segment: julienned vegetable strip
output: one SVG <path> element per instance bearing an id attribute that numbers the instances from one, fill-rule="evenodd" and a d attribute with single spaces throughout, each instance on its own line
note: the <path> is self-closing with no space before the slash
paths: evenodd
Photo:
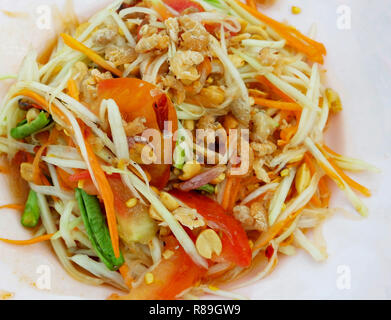
<path id="1" fill-rule="evenodd" d="M 328 157 L 326 153 L 322 147 L 318 145 L 318 147 L 322 152 L 328 161 L 334 169 L 347 184 L 354 189 L 366 196 L 369 197 L 371 196 L 371 191 L 365 187 L 355 181 L 345 174 L 338 166 L 332 158 Z"/>
<path id="2" fill-rule="evenodd" d="M 253 251 L 261 248 L 265 246 L 272 240 L 285 228 L 287 228 L 290 223 L 293 222 L 296 217 L 302 212 L 304 208 L 303 208 L 288 216 L 286 219 L 276 223 L 267 231 L 261 234 L 261 235 L 256 242 L 253 248 Z"/>
<path id="3" fill-rule="evenodd" d="M 250 7 L 238 0 L 234 0 L 237 4 L 254 16 L 268 25 L 276 31 L 281 37 L 285 38 L 287 42 L 290 46 L 303 53 L 315 62 L 323 64 L 323 56 L 327 53 L 324 45 L 309 38 L 304 35 L 294 28 L 283 24 L 259 12 L 255 9 Z"/>
<path id="4" fill-rule="evenodd" d="M 97 158 L 89 142 L 88 143 L 87 139 L 84 140 L 90 164 L 94 173 L 99 189 L 100 194 L 103 200 L 106 212 L 107 220 L 110 233 L 111 240 L 114 251 L 115 257 L 118 258 L 120 257 L 119 243 L 119 239 L 117 227 L 117 224 L 114 206 L 114 197 L 113 192 L 108 181 L 104 172 L 101 167 Z"/>
<path id="5" fill-rule="evenodd" d="M 32 91 L 27 89 L 24 89 L 20 91 L 13 95 L 13 97 L 19 96 L 23 96 L 29 98 L 35 102 L 41 107 L 47 111 L 49 111 L 49 105 L 45 99 L 43 97 L 36 93 Z"/>
<path id="6" fill-rule="evenodd" d="M 271 100 L 260 98 L 255 98 L 254 96 L 254 100 L 256 104 L 266 107 L 278 109 L 282 110 L 295 111 L 300 111 L 303 109 L 302 108 L 299 104 L 290 102 L 286 102 Z"/>
<path id="7" fill-rule="evenodd" d="M 257 76 L 256 79 L 270 91 L 279 97 L 284 101 L 286 102 L 290 102 L 294 103 L 295 101 L 267 79 L 265 76 L 261 75 L 259 76 Z"/>
<path id="8" fill-rule="evenodd" d="M 122 78 L 122 72 L 111 65 L 104 59 L 98 54 L 91 49 L 86 46 L 69 35 L 62 32 L 61 36 L 64 41 L 65 44 L 71 48 L 84 54 L 90 59 L 97 64 L 103 68 L 111 72 L 117 76 Z"/>
<path id="9" fill-rule="evenodd" d="M 69 79 L 67 85 L 68 95 L 70 96 L 77 101 L 79 101 L 79 97 L 80 93 L 78 88 L 77 85 L 76 81 L 73 79 Z"/>
<path id="10" fill-rule="evenodd" d="M 6 204 L 8 205 L 4 205 L 0 206 L 0 210 L 3 209 L 21 210 L 25 209 L 23 205 L 15 204 Z"/>
<path id="11" fill-rule="evenodd" d="M 13 97 L 19 96 L 23 96 L 28 98 L 34 101 L 38 104 L 40 105 L 34 107 L 38 108 L 40 107 L 43 109 L 47 112 L 57 116 L 63 121 L 67 124 L 69 124 L 68 120 L 67 119 L 59 109 L 54 105 L 53 104 L 49 105 L 45 98 L 44 98 L 40 95 L 28 89 L 24 89 L 14 94 Z"/>
<path id="12" fill-rule="evenodd" d="M 34 238 L 27 240 L 15 240 L 0 238 L 0 241 L 11 244 L 18 245 L 30 245 L 49 240 L 53 237 L 54 234 L 48 234 L 46 235 L 45 235 Z"/>
<path id="13" fill-rule="evenodd" d="M 255 9 L 257 9 L 257 6 L 255 0 L 246 0 L 247 5 L 252 8 Z"/>
<path id="14" fill-rule="evenodd" d="M 33 162 L 33 177 L 34 183 L 39 185 L 42 183 L 41 178 L 40 172 L 41 172 L 39 165 L 42 156 L 45 150 L 49 145 L 51 143 L 47 142 L 39 148 L 35 155 Z"/>

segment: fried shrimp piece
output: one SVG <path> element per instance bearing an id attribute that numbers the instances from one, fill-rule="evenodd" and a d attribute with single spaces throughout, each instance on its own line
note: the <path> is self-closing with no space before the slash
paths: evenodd
<path id="1" fill-rule="evenodd" d="M 104 46 L 107 45 L 112 42 L 115 38 L 117 34 L 114 30 L 108 28 L 104 28 L 97 31 L 93 36 L 93 41 L 98 45 Z"/>
<path id="2" fill-rule="evenodd" d="M 251 138 L 255 141 L 263 143 L 267 142 L 269 136 L 273 134 L 277 127 L 275 121 L 269 116 L 266 113 L 262 112 L 257 112 L 257 113 L 253 115 L 252 119 L 254 127 L 252 132 L 252 136 Z"/>
<path id="3" fill-rule="evenodd" d="M 189 50 L 187 51 L 177 51 L 173 58 L 170 62 L 171 62 L 170 69 L 178 79 L 185 80 L 194 81 L 200 78 L 200 74 L 197 70 L 196 66 L 203 62 L 204 57 L 201 53 L 194 51 Z"/>
<path id="4" fill-rule="evenodd" d="M 269 141 L 265 142 L 267 143 L 262 143 L 252 142 L 250 145 L 254 152 L 257 157 L 263 157 L 267 155 L 273 154 L 277 149 L 277 146 L 271 142 Z"/>
<path id="5" fill-rule="evenodd" d="M 200 22 L 193 20 L 187 16 L 184 16 L 179 19 L 180 23 L 183 28 L 185 32 L 181 35 L 182 41 L 183 39 L 182 46 L 185 49 L 201 52 L 207 50 L 209 42 L 209 34 L 205 28 Z"/>
<path id="6" fill-rule="evenodd" d="M 146 120 L 144 117 L 138 117 L 132 121 L 125 124 L 124 126 L 125 132 L 127 137 L 133 137 L 142 133 L 143 133 L 146 128 L 145 126 Z"/>
<path id="7" fill-rule="evenodd" d="M 141 38 L 138 42 L 135 49 L 137 53 L 145 53 L 154 50 L 158 50 L 163 51 L 168 49 L 169 41 L 170 39 L 165 30 L 158 32 L 157 28 L 148 25 L 144 25 L 140 31 Z"/>
<path id="8" fill-rule="evenodd" d="M 137 59 L 137 54 L 134 49 L 128 46 L 120 46 L 110 45 L 106 47 L 105 52 L 105 59 L 111 62 L 116 66 L 119 66 L 124 64 L 128 64 L 132 62 Z"/>
<path id="9" fill-rule="evenodd" d="M 179 39 L 179 33 L 180 29 L 178 19 L 176 18 L 168 18 L 164 23 L 168 32 L 168 34 L 172 42 L 177 43 Z"/>
<path id="10" fill-rule="evenodd" d="M 232 102 L 230 106 L 232 113 L 235 117 L 237 119 L 243 124 L 247 126 L 250 121 L 250 117 L 251 119 L 249 104 L 242 98 L 238 98 Z"/>
<path id="11" fill-rule="evenodd" d="M 233 208 L 233 213 L 234 217 L 238 220 L 247 231 L 255 230 L 258 231 L 266 231 L 268 227 L 266 217 L 266 211 L 264 207 L 261 202 L 257 202 L 252 204 L 250 208 L 246 206 L 237 206 Z"/>

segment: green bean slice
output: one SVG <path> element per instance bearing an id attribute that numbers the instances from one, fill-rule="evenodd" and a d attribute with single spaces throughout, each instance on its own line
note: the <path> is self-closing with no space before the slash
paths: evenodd
<path id="1" fill-rule="evenodd" d="M 40 218 L 40 208 L 38 202 L 38 198 L 36 192 L 32 190 L 30 190 L 29 194 L 21 220 L 21 224 L 25 227 L 29 228 L 33 228 L 37 226 Z"/>
<path id="2" fill-rule="evenodd" d="M 202 191 L 210 194 L 214 194 L 215 192 L 215 188 L 214 186 L 210 184 L 206 184 L 206 185 L 200 187 L 196 189 L 198 191 Z"/>
<path id="3" fill-rule="evenodd" d="M 82 217 L 87 233 L 95 251 L 104 264 L 111 270 L 116 271 L 124 263 L 124 259 L 121 253 L 120 258 L 115 257 L 108 228 L 103 215 L 101 211 L 100 204 L 97 197 L 89 195 L 82 189 L 76 189 L 76 198 L 78 202 Z"/>
<path id="4" fill-rule="evenodd" d="M 17 127 L 12 129 L 11 130 L 11 135 L 14 139 L 19 140 L 23 139 L 44 128 L 51 122 L 51 118 L 46 111 L 42 111 L 36 119 L 29 123 L 25 120 L 19 123 Z"/>

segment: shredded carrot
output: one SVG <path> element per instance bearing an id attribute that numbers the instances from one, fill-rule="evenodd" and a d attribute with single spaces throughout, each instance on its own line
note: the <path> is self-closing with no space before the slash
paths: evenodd
<path id="1" fill-rule="evenodd" d="M 67 84 L 68 95 L 72 97 L 74 99 L 78 101 L 79 101 L 79 97 L 80 93 L 78 88 L 77 85 L 76 81 L 73 79 L 69 79 L 68 83 Z"/>
<path id="2" fill-rule="evenodd" d="M 20 96 L 24 96 L 29 98 L 38 104 L 40 105 L 36 107 L 40 107 L 46 110 L 47 112 L 49 109 L 49 105 L 48 103 L 43 97 L 36 93 L 32 91 L 27 89 L 24 89 L 20 91 L 13 95 L 13 97 Z"/>
<path id="3" fill-rule="evenodd" d="M 42 236 L 41 236 L 27 240 L 13 240 L 0 238 L 0 241 L 2 241 L 6 243 L 17 245 L 30 245 L 49 240 L 53 237 L 54 234 L 47 234 Z"/>
<path id="4" fill-rule="evenodd" d="M 319 182 L 319 186 L 320 199 L 322 203 L 322 207 L 325 208 L 329 206 L 329 202 L 331 197 L 331 193 L 328 187 L 327 180 L 327 176 L 325 176 L 321 178 Z"/>
<path id="5" fill-rule="evenodd" d="M 326 151 L 328 150 L 335 154 L 330 148 L 324 149 L 323 146 L 317 145 L 320 150 L 333 168 L 344 181 L 352 188 L 358 191 L 369 198 L 371 195 L 371 191 L 365 187 L 355 181 L 347 175 L 345 173 L 342 169 L 340 169 L 333 159 L 329 157 Z M 335 174 L 333 175 L 337 178 L 338 178 Z"/>
<path id="6" fill-rule="evenodd" d="M 301 111 L 302 107 L 298 104 L 297 103 L 278 101 L 261 98 L 257 98 L 253 97 L 255 103 L 265 107 L 273 108 L 282 110 L 297 111 Z"/>
<path id="7" fill-rule="evenodd" d="M 310 171 L 312 177 L 315 174 L 316 170 L 315 161 L 311 155 L 307 152 L 304 156 L 304 161 L 307 165 Z M 314 206 L 319 207 L 325 207 L 324 203 L 325 204 L 327 201 L 327 206 L 329 201 L 325 198 L 324 202 L 319 198 L 317 194 L 314 194 L 310 201 Z"/>
<path id="8" fill-rule="evenodd" d="M 273 225 L 267 231 L 262 233 L 256 242 L 257 244 L 254 246 L 253 251 L 257 249 L 259 249 L 265 246 L 279 234 L 280 234 L 282 230 L 288 226 L 303 210 L 305 208 L 301 208 L 301 209 L 293 213 L 286 218 L 286 219 L 276 223 Z"/>
<path id="9" fill-rule="evenodd" d="M 53 105 L 49 105 L 49 103 L 43 97 L 36 93 L 32 91 L 27 89 L 24 89 L 14 94 L 13 97 L 20 96 L 24 96 L 31 99 L 32 100 L 39 104 L 38 108 L 40 107 L 46 111 L 50 113 L 52 112 L 54 114 L 67 124 L 69 124 L 68 120 L 64 115 L 57 107 Z"/>
<path id="10" fill-rule="evenodd" d="M 24 205 L 16 204 L 6 204 L 8 205 L 4 205 L 0 206 L 0 209 L 7 209 L 20 210 L 24 210 Z"/>
<path id="11" fill-rule="evenodd" d="M 257 9 L 257 6 L 255 0 L 246 0 L 247 5 L 252 8 L 255 9 Z"/>
<path id="12" fill-rule="evenodd" d="M 318 196 L 315 194 L 314 194 L 310 201 L 315 207 L 322 207 L 322 203 Z"/>
<path id="13" fill-rule="evenodd" d="M 9 169 L 8 168 L 4 166 L 0 166 L 0 173 L 7 174 L 5 173 L 9 173 Z"/>
<path id="14" fill-rule="evenodd" d="M 58 167 L 55 168 L 58 178 L 59 184 L 61 189 L 66 190 L 70 190 L 75 189 L 68 186 L 70 185 L 70 181 L 69 183 L 68 179 L 70 175 L 67 172 L 62 169 Z"/>
<path id="15" fill-rule="evenodd" d="M 120 273 L 123 278 L 126 285 L 130 288 L 131 288 L 133 283 L 133 279 L 130 277 L 129 272 L 129 268 L 127 264 L 125 262 L 119 269 Z"/>
<path id="16" fill-rule="evenodd" d="M 229 176 L 227 179 L 223 196 L 222 203 L 222 207 L 226 210 L 228 209 L 230 200 L 231 192 L 231 191 L 233 184 L 234 180 L 232 176 Z"/>
<path id="17" fill-rule="evenodd" d="M 326 174 L 328 176 L 337 184 L 340 189 L 345 189 L 345 186 L 342 180 L 330 169 L 322 163 L 319 162 L 320 167 L 321 167 Z"/>
<path id="18" fill-rule="evenodd" d="M 339 157 L 343 156 L 339 154 L 334 151 L 327 146 L 326 145 L 322 145 L 322 148 L 328 153 L 335 156 Z"/>
<path id="19" fill-rule="evenodd" d="M 97 158 L 93 151 L 93 150 L 87 139 L 84 139 L 89 161 L 95 176 L 99 191 L 104 203 L 111 240 L 114 251 L 116 257 L 120 257 L 119 243 L 119 239 L 114 204 L 114 197 L 113 192 L 105 174 L 101 167 Z"/>
<path id="20" fill-rule="evenodd" d="M 327 158 L 327 159 L 334 169 L 339 175 L 349 186 L 358 191 L 364 195 L 368 197 L 372 196 L 371 195 L 371 191 L 365 187 L 355 181 L 344 173 L 345 172 L 341 170 L 334 161 L 333 159 L 329 158 Z"/>
<path id="21" fill-rule="evenodd" d="M 103 58 L 98 54 L 91 49 L 86 46 L 69 35 L 62 32 L 61 36 L 64 41 L 65 44 L 71 48 L 84 54 L 90 59 L 97 64 L 103 68 L 111 72 L 119 77 L 122 77 L 122 71 L 119 70 L 111 65 Z"/>
<path id="22" fill-rule="evenodd" d="M 283 101 L 288 102 L 296 102 L 286 94 L 280 89 L 273 84 L 264 76 L 261 75 L 256 77 L 257 81 L 263 85 L 271 92 L 281 98 Z"/>
<path id="23" fill-rule="evenodd" d="M 315 166 L 314 161 L 311 155 L 308 152 L 304 154 L 304 160 L 308 167 L 310 171 L 311 175 L 314 175 L 316 171 L 316 167 Z"/>
<path id="24" fill-rule="evenodd" d="M 290 127 L 288 127 L 284 128 L 280 133 L 281 140 L 278 140 L 277 144 L 279 145 L 277 146 L 283 146 L 289 143 L 289 142 L 293 136 L 294 136 L 298 129 L 298 125 Z"/>
<path id="25" fill-rule="evenodd" d="M 49 138 L 48 139 L 48 143 L 51 144 L 55 144 L 57 141 L 57 139 L 59 135 L 59 131 L 55 128 L 53 128 L 50 132 Z"/>
<path id="26" fill-rule="evenodd" d="M 279 114 L 280 114 L 280 124 L 283 123 L 284 120 L 289 123 L 292 118 L 296 117 L 296 114 L 297 112 L 286 110 L 281 110 Z"/>
<path id="27" fill-rule="evenodd" d="M 49 145 L 49 142 L 47 142 L 39 148 L 35 155 L 33 162 L 33 180 L 35 184 L 39 185 L 42 183 L 41 178 L 41 172 L 39 164 L 40 164 L 41 158 L 45 150 Z"/>
<path id="28" fill-rule="evenodd" d="M 241 178 L 239 177 L 234 177 L 233 180 L 234 178 L 233 184 L 231 188 L 231 192 L 229 204 L 227 209 L 228 213 L 231 213 L 235 205 L 237 200 L 238 200 L 238 196 L 242 187 L 241 182 Z"/>
<path id="29" fill-rule="evenodd" d="M 237 200 L 237 199 L 241 186 L 240 182 L 241 178 L 239 177 L 233 176 L 229 176 L 227 179 L 222 202 L 222 207 L 229 212 L 231 212 Z"/>
<path id="30" fill-rule="evenodd" d="M 294 28 L 286 25 L 275 20 L 259 12 L 255 9 L 246 5 L 238 0 L 235 0 L 236 3 L 255 17 L 262 21 L 268 25 L 276 31 L 279 35 L 285 39 L 290 46 L 294 48 L 298 51 L 304 53 L 307 57 L 316 62 L 323 64 L 323 57 L 326 53 L 326 50 L 323 44 L 311 39 L 304 35 Z"/>

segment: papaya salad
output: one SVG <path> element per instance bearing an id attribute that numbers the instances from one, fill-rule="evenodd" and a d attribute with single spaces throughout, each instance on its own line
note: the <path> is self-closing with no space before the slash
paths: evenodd
<path id="1" fill-rule="evenodd" d="M 230 298 L 240 298 L 232 289 L 255 283 L 272 272 L 282 255 L 293 256 L 300 247 L 317 261 L 325 261 L 327 253 L 320 231 L 323 223 L 334 211 L 329 205 L 332 182 L 341 189 L 359 214 L 366 217 L 368 210 L 358 195 L 370 196 L 370 191 L 349 177 L 345 171 L 377 170 L 365 162 L 340 155 L 325 145 L 323 135 L 332 116 L 343 109 L 337 91 L 326 87 L 322 65 L 326 54 L 325 45 L 314 40 L 315 27 L 306 36 L 290 25 L 278 22 L 258 11 L 254 1 L 220 0 L 116 0 L 82 24 L 75 21 L 68 25 L 46 58 L 31 50 L 25 58 L 16 80 L 3 100 L 0 112 L 0 150 L 7 162 L 2 171 L 8 172 L 23 194 L 24 202 L 4 206 L 21 211 L 21 224 L 32 231 L 31 240 L 0 240 L 16 245 L 29 245 L 48 240 L 63 267 L 71 277 L 86 284 L 97 285 L 109 284 L 119 290 L 110 299 L 195 299 L 207 293 Z"/>

